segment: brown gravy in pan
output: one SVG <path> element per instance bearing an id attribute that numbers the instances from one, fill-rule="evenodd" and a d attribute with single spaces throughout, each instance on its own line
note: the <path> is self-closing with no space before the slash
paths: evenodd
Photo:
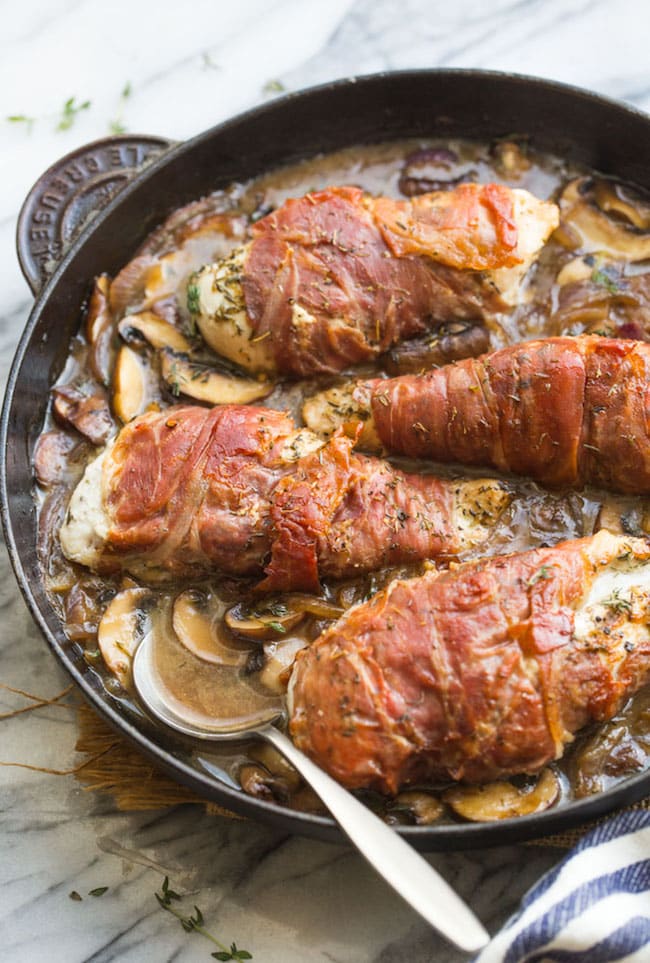
<path id="1" fill-rule="evenodd" d="M 557 198 L 576 179 L 589 176 L 557 158 L 535 154 L 522 140 L 489 144 L 401 142 L 345 150 L 264 175 L 249 184 L 238 184 L 178 213 L 144 245 L 155 256 L 172 252 L 182 236 L 200 228 L 204 219 L 215 213 L 241 215 L 240 230 L 290 197 L 333 184 L 356 184 L 371 193 L 400 197 L 406 192 L 440 189 L 462 178 L 482 182 L 493 181 L 527 189 L 540 198 Z M 226 717 L 254 715 L 260 708 L 281 703 L 292 656 L 300 646 L 312 642 L 329 622 L 327 618 L 309 611 L 299 623 L 264 640 L 245 639 L 232 633 L 221 619 L 224 611 L 240 604 L 256 617 L 250 582 L 216 576 L 197 585 L 180 583 L 145 586 L 144 601 L 134 616 L 136 626 L 152 625 L 158 641 L 159 669 L 178 699 L 209 715 Z M 49 412 L 44 428 L 55 467 L 35 488 L 39 509 L 39 548 L 43 577 L 48 593 L 73 645 L 81 646 L 88 665 L 126 714 L 138 716 L 139 710 L 129 691 L 106 670 L 97 642 L 97 626 L 115 596 L 142 583 L 129 576 L 100 577 L 64 559 L 56 536 L 71 492 L 98 448 Z M 625 278 L 642 275 L 647 265 L 591 255 L 579 257 L 571 224 L 564 220 L 530 273 L 523 305 L 489 323 L 489 342 L 492 349 L 520 340 L 581 331 L 616 333 L 612 326 L 626 323 Z M 650 531 L 650 513 L 644 501 L 595 491 L 550 493 L 523 478 L 508 478 L 516 497 L 487 544 L 473 554 L 500 554 L 588 535 L 602 525 L 634 535 Z M 555 805 L 603 790 L 648 765 L 650 746 L 650 692 L 643 691 L 610 723 L 580 735 L 554 768 L 561 794 Z M 196 752 L 193 763 L 249 793 L 300 809 L 320 810 L 320 802 L 273 750 L 252 745 L 248 750 L 222 749 Z M 173 625 L 175 599 L 191 590 L 199 610 L 218 627 L 232 664 L 214 664 L 197 657 L 180 643 Z M 441 799 L 445 787 L 423 787 L 392 800 L 368 796 L 369 802 L 394 822 L 425 822 L 460 818 Z M 376 592 L 394 576 L 418 574 L 422 565 L 324 585 L 323 599 L 342 610 Z M 209 240 L 196 242 L 178 274 L 179 295 L 162 298 L 153 308 L 182 329 L 188 329 L 185 289 L 188 275 L 214 256 Z M 89 364 L 89 348 L 82 324 L 57 385 L 73 385 L 88 396 L 100 390 Z M 291 411 L 299 424 L 303 398 L 346 377 L 281 383 L 261 404 Z M 622 187 L 611 188 L 622 204 L 602 203 L 601 213 L 620 228 L 627 217 L 625 204 L 639 211 L 638 232 L 647 213 L 645 202 Z M 161 384 L 155 354 L 143 345 L 135 348 L 151 369 L 149 403 L 164 407 L 186 399 Z M 402 467 L 452 477 L 490 474 L 394 459 Z M 225 372 L 234 370 L 204 347 L 203 360 Z M 283 617 L 283 599 L 275 599 L 275 611 L 256 614 L 268 622 Z M 511 782 L 524 796 L 536 780 L 523 777 Z M 220 257 L 243 240 L 223 239 Z M 383 373 L 385 365 L 366 366 L 361 373 Z M 564 285 L 558 284 L 558 274 L 565 269 Z"/>

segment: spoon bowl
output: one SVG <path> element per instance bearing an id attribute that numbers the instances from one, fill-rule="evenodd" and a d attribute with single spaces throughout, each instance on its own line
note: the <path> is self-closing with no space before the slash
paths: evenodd
<path id="1" fill-rule="evenodd" d="M 275 747 L 299 772 L 319 796 L 350 841 L 392 888 L 426 921 L 452 943 L 467 952 L 476 952 L 488 943 L 490 936 L 469 908 L 430 864 L 383 821 L 301 752 L 275 724 L 284 714 L 274 707 L 254 716 L 235 720 L 207 719 L 182 704 L 167 691 L 156 669 L 153 635 L 147 634 L 136 651 L 132 667 L 134 686 L 144 709 L 157 720 L 184 736 L 207 742 L 237 741 L 245 737 L 263 739 Z"/>

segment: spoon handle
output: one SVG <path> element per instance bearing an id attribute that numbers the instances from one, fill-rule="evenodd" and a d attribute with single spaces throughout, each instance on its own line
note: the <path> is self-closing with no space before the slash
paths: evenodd
<path id="1" fill-rule="evenodd" d="M 346 834 L 365 858 L 393 889 L 432 926 L 458 947 L 468 952 L 480 950 L 489 940 L 489 935 L 469 908 L 431 865 L 391 828 L 297 749 L 286 735 L 271 725 L 258 730 L 258 734 L 272 744 L 301 774 L 316 792 Z"/>

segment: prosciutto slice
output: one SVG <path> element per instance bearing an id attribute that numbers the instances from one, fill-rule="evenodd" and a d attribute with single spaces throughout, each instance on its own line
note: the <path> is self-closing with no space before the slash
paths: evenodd
<path id="1" fill-rule="evenodd" d="M 252 226 L 252 241 L 230 257 L 227 267 L 216 265 L 199 273 L 196 285 L 200 329 L 212 347 L 246 367 L 293 376 L 332 373 L 374 358 L 398 342 L 420 336 L 449 320 L 479 320 L 517 304 L 522 276 L 558 222 L 557 206 L 534 197 L 527 192 L 495 184 L 463 184 L 448 192 L 434 192 L 406 200 L 370 197 L 355 187 L 333 187 L 290 200 Z"/>
<path id="2" fill-rule="evenodd" d="M 420 458 L 493 468 L 530 477 L 547 486 L 579 488 L 588 484 L 628 494 L 650 494 L 650 345 L 642 342 L 593 336 L 551 338 L 517 344 L 477 358 L 468 359 L 422 374 L 359 383 L 351 389 L 335 389 L 310 398 L 303 411 L 308 426 L 325 434 L 341 423 L 353 431 L 363 424 L 362 445 Z"/>
<path id="3" fill-rule="evenodd" d="M 218 571 L 234 575 L 265 576 L 260 589 L 318 591 L 322 576 L 339 578 L 441 555 L 453 555 L 485 539 L 511 497 L 500 483 L 478 480 L 462 483 L 403 473 L 381 459 L 354 454 L 354 440 L 338 432 L 326 445 L 308 431 L 299 431 L 287 413 L 247 406 L 196 407 L 180 406 L 138 417 L 122 429 L 114 444 L 90 465 L 72 497 L 60 538 L 67 557 L 100 571 L 128 570 L 149 578 L 192 575 Z"/>
<path id="4" fill-rule="evenodd" d="M 519 773 L 533 773 L 561 755 L 575 733 L 588 724 L 611 719 L 629 696 L 650 680 L 650 543 L 601 531 L 596 536 L 522 553 L 469 562 L 447 572 L 432 572 L 407 581 L 397 581 L 365 603 L 355 606 L 297 657 L 290 684 L 291 709 L 290 732 L 295 743 L 344 786 L 396 793 L 402 786 L 423 782 L 457 780 L 482 782 Z"/>

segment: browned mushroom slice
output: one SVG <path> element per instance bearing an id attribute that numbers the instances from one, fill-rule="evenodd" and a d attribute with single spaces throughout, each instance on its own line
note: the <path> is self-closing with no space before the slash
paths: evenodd
<path id="1" fill-rule="evenodd" d="M 495 142 L 491 151 L 497 170 L 505 177 L 519 180 L 531 167 L 531 162 L 526 155 L 526 145 L 521 145 L 514 141 L 507 140 Z"/>
<path id="2" fill-rule="evenodd" d="M 522 816 L 540 812 L 552 806 L 559 798 L 561 791 L 559 779 L 554 771 L 548 768 L 543 770 L 536 782 L 531 787 L 519 788 L 509 782 L 499 781 L 479 786 L 457 786 L 446 791 L 443 795 L 443 799 L 457 814 L 470 821 L 483 822 Z"/>
<path id="3" fill-rule="evenodd" d="M 603 178 L 596 178 L 593 183 L 593 196 L 599 208 L 606 213 L 616 216 L 642 231 L 650 231 L 650 202 L 638 196 L 634 196 L 630 189 L 618 182 Z"/>
<path id="4" fill-rule="evenodd" d="M 147 589 L 139 587 L 127 589 L 119 594 L 110 602 L 99 623 L 98 630 L 98 645 L 107 668 L 113 673 L 123 686 L 127 687 L 130 681 L 132 658 L 139 644 L 147 632 L 151 630 L 151 624 L 148 603 L 153 597 Z"/>
<path id="5" fill-rule="evenodd" d="M 641 536 L 650 534 L 650 501 L 646 499 L 642 500 L 632 497 L 608 495 L 602 503 L 594 527 L 594 531 L 604 528 L 613 533 Z"/>
<path id="6" fill-rule="evenodd" d="M 284 778 L 270 773 L 262 765 L 246 764 L 239 769 L 238 778 L 242 790 L 249 795 L 271 802 L 285 804 L 289 801 L 290 790 Z"/>
<path id="7" fill-rule="evenodd" d="M 102 275 L 95 280 L 93 291 L 90 298 L 86 322 L 86 334 L 90 347 L 88 359 L 91 370 L 94 376 L 101 385 L 107 387 L 110 382 L 110 378 L 112 363 L 112 343 L 114 323 L 109 303 L 110 278 L 106 275 Z"/>
<path id="8" fill-rule="evenodd" d="M 162 377 L 174 397 L 182 394 L 193 399 L 214 405 L 229 404 L 246 404 L 260 400 L 269 394 L 274 389 L 270 382 L 262 382 L 223 373 L 207 365 L 191 361 L 186 354 L 176 352 L 169 348 L 165 348 L 160 351 Z"/>
<path id="9" fill-rule="evenodd" d="M 205 264 L 226 257 L 237 242 L 244 238 L 247 222 L 240 216 L 213 211 L 214 201 L 208 198 L 178 210 L 150 237 L 137 256 L 122 269 L 110 286 L 110 300 L 112 309 L 119 316 L 126 312 L 139 311 L 150 307 L 154 303 L 180 291 L 191 274 Z"/>
<path id="10" fill-rule="evenodd" d="M 424 340 L 414 340 L 406 341 L 392 349 L 385 357 L 384 366 L 388 373 L 394 375 L 409 373 L 416 373 L 469 357 L 475 357 L 489 350 L 490 338 L 488 329 L 479 322 L 461 322 L 446 323 L 436 333 L 435 337 Z"/>
<path id="11" fill-rule="evenodd" d="M 73 474 L 70 460 L 73 450 L 83 442 L 62 431 L 50 431 L 39 436 L 34 452 L 33 459 L 34 472 L 38 483 L 44 487 L 48 487 L 69 481 Z"/>
<path id="12" fill-rule="evenodd" d="M 395 799 L 394 807 L 401 810 L 406 810 L 417 825 L 428 825 L 438 820 L 444 812 L 444 806 L 438 798 L 430 793 L 419 790 L 411 790 L 400 793 Z"/>
<path id="13" fill-rule="evenodd" d="M 153 400 L 151 386 L 150 375 L 146 364 L 139 354 L 126 345 L 122 345 L 119 350 L 116 361 L 113 379 L 113 409 L 118 418 L 125 424 L 144 411 Z"/>
<path id="14" fill-rule="evenodd" d="M 252 745 L 249 756 L 254 760 L 264 766 L 271 774 L 284 780 L 289 791 L 293 792 L 298 789 L 302 782 L 302 778 L 294 767 L 275 749 L 267 743 L 260 742 Z"/>
<path id="15" fill-rule="evenodd" d="M 54 417 L 62 426 L 76 429 L 84 437 L 94 445 L 103 445 L 116 427 L 110 412 L 107 398 L 102 389 L 90 394 L 73 385 L 64 385 L 54 388 L 52 392 L 53 402 L 52 409 Z"/>
<path id="16" fill-rule="evenodd" d="M 286 692 L 289 679 L 295 658 L 298 652 L 309 644 L 302 636 L 292 636 L 279 641 L 269 641 L 264 644 L 265 662 L 259 676 L 260 682 L 271 691 L 282 694 Z"/>
<path id="17" fill-rule="evenodd" d="M 343 608 L 328 601 L 314 596 L 296 594 L 274 599 L 262 600 L 252 606 L 247 606 L 242 603 L 237 604 L 226 613 L 225 622 L 234 633 L 251 639 L 264 640 L 276 638 L 285 634 L 297 626 L 307 614 L 313 615 L 320 619 L 332 620 L 340 617 L 345 612 Z"/>
<path id="18" fill-rule="evenodd" d="M 648 216 L 649 206 L 641 200 L 622 200 L 616 185 L 605 180 L 581 177 L 570 182 L 564 190 L 560 199 L 561 223 L 555 237 L 567 248 L 602 254 L 611 259 L 620 259 L 634 262 L 650 259 L 650 220 Z"/>
<path id="19" fill-rule="evenodd" d="M 127 315 L 119 322 L 118 327 L 119 334 L 125 342 L 137 344 L 145 342 L 157 349 L 168 347 L 175 351 L 188 354 L 190 350 L 190 344 L 183 334 L 172 324 L 151 311 L 144 311 L 137 314 Z"/>
<path id="20" fill-rule="evenodd" d="M 172 616 L 173 629 L 180 643 L 196 657 L 211 664 L 233 666 L 242 666 L 246 664 L 250 649 L 233 639 L 224 627 L 222 622 L 225 606 L 217 596 L 195 590 L 187 590 L 179 595 L 174 602 Z"/>

